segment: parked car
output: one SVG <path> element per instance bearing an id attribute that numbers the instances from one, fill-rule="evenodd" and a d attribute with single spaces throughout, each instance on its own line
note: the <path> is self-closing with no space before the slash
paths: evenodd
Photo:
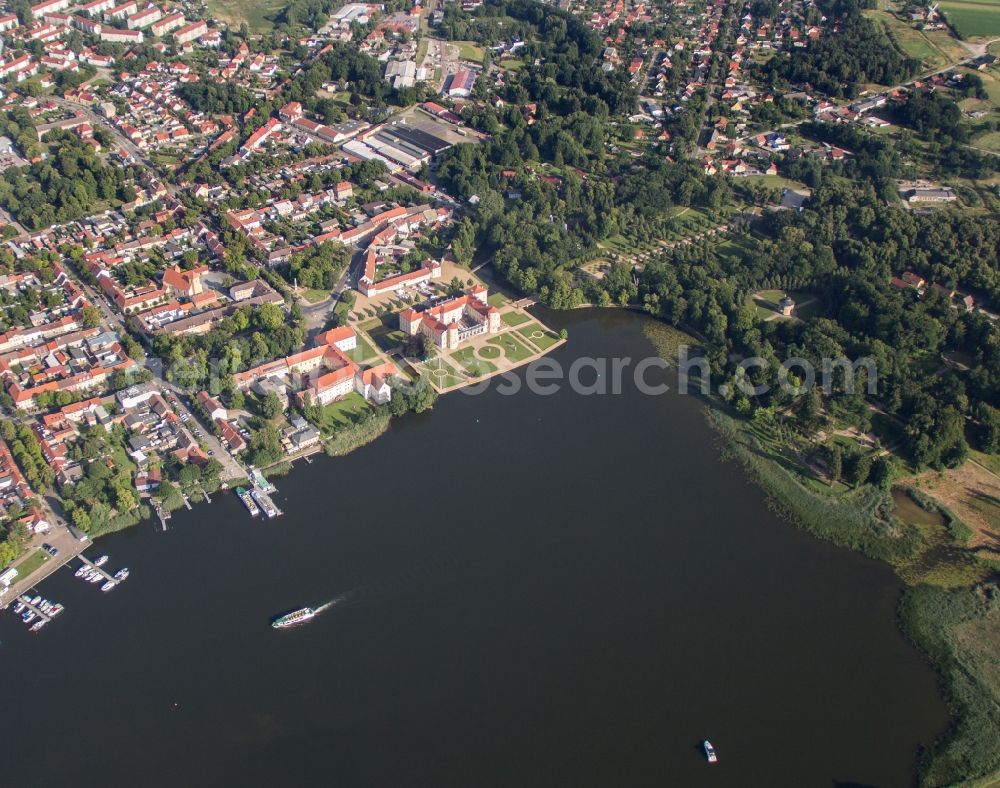
<path id="1" fill-rule="evenodd" d="M 47 543 L 43 543 L 42 548 L 43 550 L 53 557 L 57 556 L 59 552 L 57 548 L 52 545 Z"/>

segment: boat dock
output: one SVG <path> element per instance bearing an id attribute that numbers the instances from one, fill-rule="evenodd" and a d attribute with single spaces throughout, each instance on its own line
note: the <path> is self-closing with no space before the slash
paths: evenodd
<path id="1" fill-rule="evenodd" d="M 251 466 L 250 469 L 250 481 L 255 488 L 267 494 L 273 494 L 277 488 L 270 482 L 266 478 L 260 470 Z"/>
<path id="2" fill-rule="evenodd" d="M 101 567 L 96 566 L 94 563 L 81 554 L 78 556 L 83 563 L 103 576 L 106 581 L 111 581 L 117 583 L 114 577 Z"/>
<path id="3" fill-rule="evenodd" d="M 40 608 L 31 602 L 32 597 L 30 597 L 26 594 L 24 594 L 15 601 L 12 606 L 18 601 L 34 614 L 38 619 L 47 623 L 52 617 L 43 612 Z"/>

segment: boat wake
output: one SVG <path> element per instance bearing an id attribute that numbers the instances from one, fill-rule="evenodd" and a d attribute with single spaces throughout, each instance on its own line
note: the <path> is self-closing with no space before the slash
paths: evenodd
<path id="1" fill-rule="evenodd" d="M 330 600 L 315 608 L 314 611 L 317 615 L 327 610 L 336 606 L 341 606 L 349 604 L 357 599 L 364 591 L 365 587 L 361 587 L 347 592 L 342 593 Z"/>

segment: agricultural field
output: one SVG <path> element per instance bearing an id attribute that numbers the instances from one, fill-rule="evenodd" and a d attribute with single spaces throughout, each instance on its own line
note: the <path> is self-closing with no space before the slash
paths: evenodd
<path id="1" fill-rule="evenodd" d="M 940 4 L 941 10 L 959 35 L 966 39 L 978 37 L 1000 36 L 1000 0 L 946 0 Z"/>

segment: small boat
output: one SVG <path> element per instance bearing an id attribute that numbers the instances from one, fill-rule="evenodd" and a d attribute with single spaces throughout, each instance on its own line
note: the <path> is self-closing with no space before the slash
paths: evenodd
<path id="1" fill-rule="evenodd" d="M 88 578 L 88 582 L 94 583 L 100 582 L 103 578 L 100 573 L 95 572 Z"/>
<path id="2" fill-rule="evenodd" d="M 64 606 L 60 603 L 56 603 L 52 608 L 49 614 L 52 618 L 63 612 Z"/>
<path id="3" fill-rule="evenodd" d="M 35 618 L 35 614 L 32 610 L 27 610 L 22 617 L 22 621 L 27 624 L 31 622 Z"/>
<path id="4" fill-rule="evenodd" d="M 82 577 L 91 570 L 88 564 L 83 564 L 77 569 L 75 573 L 75 577 Z"/>
<path id="5" fill-rule="evenodd" d="M 114 579 L 117 581 L 121 582 L 129 577 L 129 568 L 123 568 L 116 573 L 115 572 Z"/>
<path id="6" fill-rule="evenodd" d="M 259 515 L 260 511 L 250 494 L 244 487 L 236 487 L 236 493 L 250 513 L 251 515 L 255 517 Z"/>
<path id="7" fill-rule="evenodd" d="M 109 580 L 102 585 L 101 590 L 103 592 L 107 592 L 113 589 L 117 584 L 115 580 Z"/>
<path id="8" fill-rule="evenodd" d="M 702 742 L 702 746 L 706 758 L 709 763 L 715 763 L 719 761 L 715 750 L 710 741 L 706 739 Z"/>
<path id="9" fill-rule="evenodd" d="M 100 567 L 104 565 L 109 559 L 109 555 L 102 555 L 92 563 L 96 567 Z"/>
<path id="10" fill-rule="evenodd" d="M 316 614 L 312 608 L 305 607 L 295 611 L 279 617 L 272 622 L 272 628 L 284 628 L 303 623 L 313 618 Z"/>
<path id="11" fill-rule="evenodd" d="M 46 619 L 40 619 L 28 629 L 30 632 L 36 632 L 40 630 L 46 623 Z"/>
<path id="12" fill-rule="evenodd" d="M 24 611 L 26 606 L 23 602 L 19 601 L 14 606 L 14 614 L 20 614 Z"/>
<path id="13" fill-rule="evenodd" d="M 37 607 L 37 606 L 41 603 L 42 599 L 40 596 L 36 595 L 31 601 L 31 604 Z"/>

